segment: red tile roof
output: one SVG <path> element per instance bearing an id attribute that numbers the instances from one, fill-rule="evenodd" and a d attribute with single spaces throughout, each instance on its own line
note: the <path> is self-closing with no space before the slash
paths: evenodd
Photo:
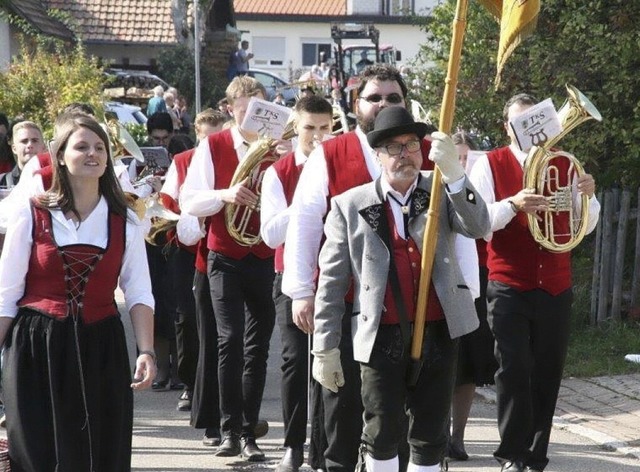
<path id="1" fill-rule="evenodd" d="M 71 2 L 67 0 L 45 0 L 49 7 L 61 10 L 70 14 L 77 20 L 79 36 L 86 42 L 127 42 L 159 44 L 176 44 L 177 38 L 171 11 L 171 1 L 167 0 L 75 0 Z"/>
<path id="2" fill-rule="evenodd" d="M 25 19 L 37 30 L 45 34 L 65 39 L 71 39 L 75 36 L 66 26 L 57 20 L 48 16 L 41 1 L 37 0 L 7 0 L 4 5 L 12 12 Z"/>
<path id="3" fill-rule="evenodd" d="M 297 15 L 332 16 L 346 15 L 346 0 L 234 0 L 234 9 L 236 14 L 252 14 Z"/>

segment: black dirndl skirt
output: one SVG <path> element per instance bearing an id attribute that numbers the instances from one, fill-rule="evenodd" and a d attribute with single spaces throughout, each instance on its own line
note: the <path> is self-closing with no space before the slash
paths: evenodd
<path id="1" fill-rule="evenodd" d="M 27 308 L 21 308 L 6 339 L 3 367 L 3 382 L 10 456 L 12 472 L 125 472 L 130 471 L 133 412 L 133 394 L 130 387 L 131 376 L 124 329 L 119 315 L 86 325 L 77 321 L 77 345 L 73 318 L 57 320 Z"/>

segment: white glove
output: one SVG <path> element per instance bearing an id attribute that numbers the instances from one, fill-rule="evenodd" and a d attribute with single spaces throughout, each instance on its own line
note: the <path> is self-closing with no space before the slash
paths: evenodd
<path id="1" fill-rule="evenodd" d="M 448 183 L 457 181 L 465 175 L 464 169 L 459 161 L 457 150 L 450 136 L 438 131 L 431 134 L 432 139 L 431 148 L 429 155 L 429 159 L 433 161 L 438 167 L 442 174 L 442 179 L 444 183 Z"/>
<path id="2" fill-rule="evenodd" d="M 345 381 L 340 360 L 340 349 L 334 348 L 323 351 L 317 351 L 311 352 L 314 356 L 312 371 L 313 376 L 322 386 L 335 393 L 338 393 L 338 388 L 344 386 Z"/>

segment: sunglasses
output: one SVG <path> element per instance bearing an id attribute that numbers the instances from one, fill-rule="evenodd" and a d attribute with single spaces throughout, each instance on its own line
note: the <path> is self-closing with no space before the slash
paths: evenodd
<path id="1" fill-rule="evenodd" d="M 378 94 L 372 94 L 368 96 L 364 97 L 365 96 L 359 97 L 362 99 L 370 103 L 377 104 L 384 100 L 388 103 L 393 104 L 398 104 L 402 102 L 404 97 L 397 93 L 393 93 L 385 96 Z"/>
<path id="2" fill-rule="evenodd" d="M 416 152 L 421 149 L 421 140 L 412 140 L 404 144 L 398 143 L 393 143 L 385 145 L 379 147 L 385 149 L 389 156 L 397 156 L 401 154 L 404 148 L 411 153 Z"/>

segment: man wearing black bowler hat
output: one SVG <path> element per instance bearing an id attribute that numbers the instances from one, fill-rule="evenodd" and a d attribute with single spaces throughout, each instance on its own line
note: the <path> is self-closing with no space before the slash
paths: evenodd
<path id="1" fill-rule="evenodd" d="M 351 320 L 352 356 L 360 365 L 364 414 L 360 463 L 369 472 L 395 472 L 399 470 L 398 447 L 403 440 L 400 419 L 406 410 L 410 418 L 408 439 L 411 451 L 408 472 L 439 472 L 446 444 L 446 431 L 457 357 L 457 338 L 476 329 L 478 324 L 472 297 L 458 265 L 454 248 L 455 232 L 471 238 L 480 238 L 490 229 L 486 206 L 466 177 L 451 139 L 443 133 L 435 132 L 429 158 L 439 166 L 445 190 L 440 206 L 437 247 L 426 315 L 428 326 L 424 341 L 424 362 L 416 387 L 408 390 L 405 379 L 409 360 L 410 340 L 420 274 L 420 258 L 433 172 L 420 172 L 422 164 L 421 142 L 427 131 L 426 124 L 415 122 L 408 111 L 400 106 L 381 110 L 375 120 L 374 129 L 367 134 L 367 141 L 374 150 L 381 168 L 381 176 L 375 181 L 350 190 L 334 198 L 325 225 L 326 240 L 319 257 L 320 274 L 315 302 L 313 355 L 313 377 L 326 388 L 337 393 L 345 384 L 341 362 L 342 315 L 345 310 L 344 298 L 352 281 L 355 292 Z"/>

